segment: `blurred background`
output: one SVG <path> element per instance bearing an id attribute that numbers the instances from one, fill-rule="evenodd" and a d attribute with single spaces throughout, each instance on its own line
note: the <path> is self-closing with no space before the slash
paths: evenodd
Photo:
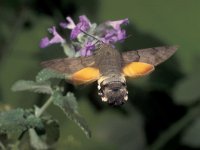
<path id="1" fill-rule="evenodd" d="M 8 104 L 14 108 L 19 107 L 28 108 L 43 104 L 46 98 L 44 95 L 40 95 L 27 92 L 14 93 L 10 89 L 14 82 L 21 79 L 34 80 L 36 75 L 41 69 L 40 62 L 44 60 L 65 56 L 61 47 L 57 45 L 44 49 L 39 49 L 39 43 L 40 39 L 47 35 L 47 29 L 53 25 L 59 26 L 59 22 L 64 21 L 66 16 L 70 16 L 77 21 L 79 15 L 85 14 L 93 22 L 100 23 L 109 20 L 117 20 L 125 18 L 129 18 L 130 24 L 124 27 L 130 37 L 121 44 L 118 44 L 118 48 L 122 51 L 166 45 L 179 45 L 179 49 L 173 57 L 164 63 L 157 67 L 155 71 L 150 75 L 141 79 L 133 80 L 128 80 L 129 100 L 125 105 L 117 108 L 109 106 L 103 103 L 97 95 L 96 83 L 90 85 L 75 87 L 71 85 L 67 85 L 67 89 L 75 93 L 78 99 L 79 109 L 82 115 L 87 121 L 92 131 L 92 139 L 87 139 L 80 129 L 71 121 L 66 118 L 60 110 L 52 106 L 47 111 L 60 121 L 60 126 L 61 136 L 56 146 L 58 150 L 96 150 L 100 149 L 107 150 L 138 150 L 151 149 L 174 150 L 196 150 L 200 149 L 200 82 L 200 46 L 199 42 L 200 36 L 200 1 L 194 0 L 187 1 L 183 0 L 164 1 L 154 0 L 149 1 L 131 0 L 118 1 L 114 0 L 59 0 L 55 1 L 51 0 L 0 0 L 0 104 Z"/>

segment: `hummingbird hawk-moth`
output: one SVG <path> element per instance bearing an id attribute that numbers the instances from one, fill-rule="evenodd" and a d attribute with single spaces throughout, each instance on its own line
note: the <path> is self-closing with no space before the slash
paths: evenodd
<path id="1" fill-rule="evenodd" d="M 63 73 L 70 75 L 69 80 L 76 84 L 83 84 L 90 83 L 96 81 L 98 82 L 98 93 L 101 97 L 102 101 L 107 102 L 112 105 L 120 105 L 128 100 L 128 93 L 126 85 L 126 77 L 134 78 L 143 76 L 147 75 L 153 71 L 155 67 L 166 60 L 171 56 L 172 56 L 177 49 L 177 46 L 167 46 L 135 50 L 124 52 L 120 55 L 119 51 L 114 48 L 109 44 L 103 43 L 94 53 L 93 55 L 85 57 L 81 56 L 76 58 L 64 58 L 51 60 L 42 62 L 42 66 L 46 67 L 58 72 Z"/>

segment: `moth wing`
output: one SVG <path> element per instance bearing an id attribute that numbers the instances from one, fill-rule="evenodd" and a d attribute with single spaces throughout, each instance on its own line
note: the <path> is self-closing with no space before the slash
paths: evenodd
<path id="1" fill-rule="evenodd" d="M 100 76 L 99 69 L 91 67 L 88 67 L 84 68 L 78 71 L 73 74 L 72 73 L 71 80 L 72 80 L 74 84 L 84 84 L 93 82 L 99 79 Z"/>
<path id="2" fill-rule="evenodd" d="M 156 66 L 165 61 L 173 55 L 176 51 L 178 47 L 179 46 L 165 46 L 161 47 L 158 47 L 142 49 L 130 51 L 122 53 L 122 56 L 124 64 L 128 64 L 132 62 L 142 62 L 154 65 L 155 66 Z"/>
<path id="3" fill-rule="evenodd" d="M 133 78 L 139 77 L 147 75 L 153 71 L 154 70 L 154 66 L 153 65 L 141 62 L 133 62 L 129 64 L 128 64 L 124 67 L 123 68 L 123 74 L 126 76 Z"/>
<path id="4" fill-rule="evenodd" d="M 64 73 L 68 75 L 69 75 L 69 80 L 70 80 L 75 84 L 83 84 L 92 82 L 98 79 L 100 75 L 98 68 L 95 65 L 95 60 L 93 56 L 89 56 L 87 57 L 68 58 L 66 58 L 56 59 L 47 61 L 43 61 L 41 64 L 43 67 L 51 69 L 60 73 Z"/>
<path id="5" fill-rule="evenodd" d="M 164 47 L 159 47 L 142 49 L 131 51 L 126 52 L 122 53 L 122 57 L 124 65 L 123 70 L 124 75 L 130 77 L 140 77 L 146 75 L 147 75 L 153 71 L 154 70 L 154 66 L 156 66 L 163 62 L 173 55 L 177 49 L 177 46 L 162 46 Z"/>

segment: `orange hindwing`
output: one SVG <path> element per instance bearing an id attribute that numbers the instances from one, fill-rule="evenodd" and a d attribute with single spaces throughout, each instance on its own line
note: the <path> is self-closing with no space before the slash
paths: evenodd
<path id="1" fill-rule="evenodd" d="M 100 73 L 98 69 L 96 68 L 91 67 L 87 67 L 85 68 L 84 68 L 72 74 L 71 79 L 75 84 L 83 84 L 92 82 L 98 80 L 100 76 Z"/>
<path id="2" fill-rule="evenodd" d="M 123 74 L 126 76 L 134 78 L 137 77 L 148 75 L 150 73 L 154 70 L 154 66 L 150 64 L 141 62 L 134 62 L 127 64 L 123 69 Z"/>

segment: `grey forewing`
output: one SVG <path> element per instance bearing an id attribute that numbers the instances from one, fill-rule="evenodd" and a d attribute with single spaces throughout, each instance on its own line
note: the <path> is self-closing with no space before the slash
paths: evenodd
<path id="1" fill-rule="evenodd" d="M 175 46 L 162 46 L 164 47 L 159 47 L 151 48 L 141 49 L 132 51 L 124 52 L 122 55 L 123 60 L 124 64 L 127 64 L 133 62 L 143 62 L 151 64 L 155 66 L 163 62 L 169 58 L 171 56 L 172 56 L 177 49 L 179 47 Z"/>
<path id="2" fill-rule="evenodd" d="M 70 58 L 63 58 L 46 61 L 44 61 L 40 64 L 44 67 L 52 69 L 61 73 L 73 74 L 73 73 L 82 69 L 86 67 L 96 67 L 95 65 L 95 61 L 94 56 L 90 56 L 86 57 Z"/>

